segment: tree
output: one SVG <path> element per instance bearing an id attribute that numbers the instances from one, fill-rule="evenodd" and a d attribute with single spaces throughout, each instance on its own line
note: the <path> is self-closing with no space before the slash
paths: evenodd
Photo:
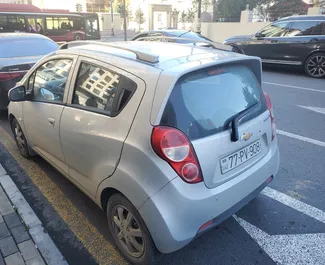
<path id="1" fill-rule="evenodd" d="M 115 0 L 113 6 L 115 11 L 121 15 L 121 17 L 124 17 L 124 1 L 125 1 L 126 9 L 126 16 L 128 16 L 128 12 L 130 3 L 130 0 L 119 0 Z"/>
<path id="2" fill-rule="evenodd" d="M 139 27 L 139 31 L 141 31 L 141 25 L 146 21 L 144 15 L 144 14 L 141 8 L 138 8 L 135 13 L 135 22 L 138 23 Z"/>
<path id="3" fill-rule="evenodd" d="M 273 4 L 266 9 L 267 13 L 271 20 L 276 20 L 282 17 L 290 16 L 296 14 L 301 15 L 305 15 L 308 11 L 309 5 L 300 0 L 273 0 Z"/>
<path id="4" fill-rule="evenodd" d="M 194 21 L 196 10 L 195 12 L 194 8 L 191 8 L 190 10 L 189 8 L 186 14 L 186 22 L 191 23 L 195 22 Z"/>
<path id="5" fill-rule="evenodd" d="M 181 14 L 179 21 L 182 23 L 182 28 L 185 29 L 185 24 L 187 20 L 187 15 L 184 10 Z"/>
<path id="6" fill-rule="evenodd" d="M 213 2 L 212 0 L 202 0 L 202 5 L 204 13 L 205 11 L 206 13 L 209 7 L 210 6 L 214 3 Z"/>
<path id="7" fill-rule="evenodd" d="M 240 20 L 241 11 L 245 10 L 247 3 L 251 9 L 255 8 L 259 3 L 274 1 L 272 0 L 217 0 L 215 4 L 215 12 L 216 12 L 215 16 L 216 20 L 223 21 L 235 22 L 239 22 Z"/>

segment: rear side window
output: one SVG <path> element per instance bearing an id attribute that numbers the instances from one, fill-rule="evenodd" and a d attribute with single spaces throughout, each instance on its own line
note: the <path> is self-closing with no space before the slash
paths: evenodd
<path id="1" fill-rule="evenodd" d="M 317 21 L 301 21 L 299 22 L 293 22 L 291 26 L 286 35 L 289 36 L 303 36 L 314 35 L 314 32 L 315 28 L 319 22 Z"/>
<path id="2" fill-rule="evenodd" d="M 94 65 L 87 63 L 82 63 L 80 67 L 73 97 L 73 104 L 102 112 L 111 116 L 115 115 L 121 111 L 127 103 L 133 94 L 136 88 L 136 84 L 132 81 L 114 72 L 99 66 Z"/>
<path id="3" fill-rule="evenodd" d="M 161 120 L 161 125 L 176 127 L 182 131 L 192 140 L 203 138 L 228 129 L 229 127 L 229 122 L 233 116 L 250 107 L 256 105 L 252 112 L 240 122 L 244 122 L 257 116 L 266 110 L 266 106 L 264 96 L 259 84 L 254 74 L 248 67 L 241 65 L 234 65 L 220 68 L 210 68 L 194 72 L 186 75 L 179 80 L 173 90 L 168 101 Z"/>

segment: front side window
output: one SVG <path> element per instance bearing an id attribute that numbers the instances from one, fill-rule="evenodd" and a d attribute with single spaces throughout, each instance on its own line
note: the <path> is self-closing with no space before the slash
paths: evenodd
<path id="1" fill-rule="evenodd" d="M 26 32 L 26 29 L 25 20 L 23 16 L 9 15 L 8 16 L 7 27 L 9 32 Z"/>
<path id="2" fill-rule="evenodd" d="M 9 29 L 6 28 L 8 27 L 7 24 L 7 16 L 5 15 L 0 15 L 0 32 L 5 32 Z"/>
<path id="3" fill-rule="evenodd" d="M 318 21 L 303 21 L 299 22 L 293 22 L 291 26 L 286 35 L 291 37 L 294 36 L 303 36 L 314 35 L 314 33 L 313 33 L 318 23 Z"/>
<path id="4" fill-rule="evenodd" d="M 288 30 L 289 22 L 281 22 L 279 23 L 272 24 L 268 26 L 260 31 L 261 36 L 266 37 L 281 37 L 285 35 L 287 28 Z"/>
<path id="5" fill-rule="evenodd" d="M 60 59 L 56 60 L 48 61 L 36 70 L 35 74 L 30 77 L 29 84 L 32 88 L 33 100 L 38 101 L 50 101 L 59 103 L 63 102 L 64 95 L 66 87 L 66 83 L 69 73 L 71 69 L 72 61 L 71 59 Z M 31 80 L 32 77 L 35 80 Z"/>

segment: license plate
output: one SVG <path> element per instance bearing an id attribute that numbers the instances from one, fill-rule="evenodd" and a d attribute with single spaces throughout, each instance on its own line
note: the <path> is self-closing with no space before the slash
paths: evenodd
<path id="1" fill-rule="evenodd" d="M 224 174 L 237 167 L 249 160 L 251 159 L 260 153 L 262 148 L 261 145 L 261 141 L 259 140 L 247 146 L 236 152 L 220 160 L 221 169 L 221 173 Z"/>

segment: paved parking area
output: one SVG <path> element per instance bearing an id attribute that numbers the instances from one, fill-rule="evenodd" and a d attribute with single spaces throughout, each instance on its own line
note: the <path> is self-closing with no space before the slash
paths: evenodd
<path id="1" fill-rule="evenodd" d="M 44 261 L 30 236 L 26 226 L 22 221 L 19 216 L 16 212 L 12 205 L 11 201 L 9 200 L 2 187 L 0 185 L 0 265 L 33 265 L 31 264 L 40 265 L 45 265 Z M 0 166 L 0 172 L 2 169 L 1 164 Z"/>
<path id="2" fill-rule="evenodd" d="M 281 155 L 281 166 L 276 179 L 256 199 L 218 227 L 198 238 L 185 248 L 175 253 L 166 255 L 161 259 L 160 264 L 177 265 L 186 264 L 206 264 L 239 265 L 262 264 L 303 265 L 308 264 L 323 265 L 325 261 L 325 177 L 325 133 L 325 80 L 310 79 L 301 73 L 266 70 L 263 75 L 263 88 L 272 98 L 278 131 L 278 138 Z M 14 181 L 39 217 L 69 264 L 125 264 L 125 262 L 112 246 L 105 219 L 105 214 L 88 198 L 58 172 L 42 159 L 38 157 L 28 160 L 21 158 L 9 133 L 9 126 L 4 114 L 0 118 L 0 161 L 11 175 Z"/>

